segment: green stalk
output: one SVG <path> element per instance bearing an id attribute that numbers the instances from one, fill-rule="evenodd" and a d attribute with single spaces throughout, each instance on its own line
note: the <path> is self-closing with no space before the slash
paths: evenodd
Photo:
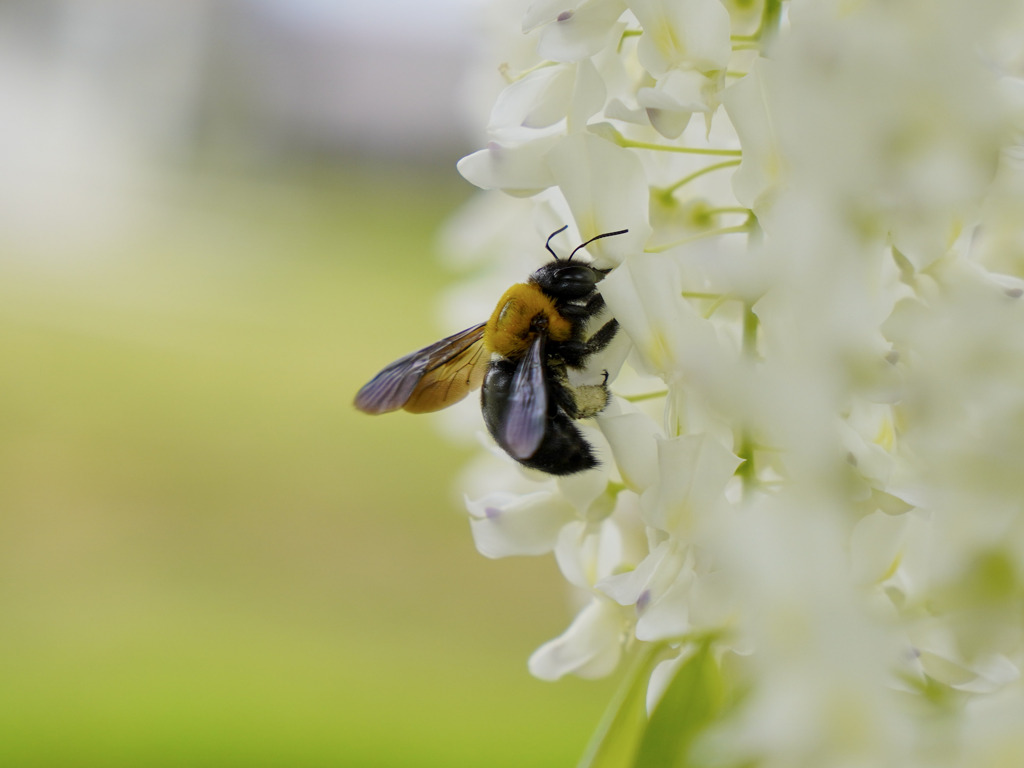
<path id="1" fill-rule="evenodd" d="M 626 138 L 620 135 L 618 139 L 619 145 L 628 148 L 644 149 L 658 151 L 663 151 L 690 154 L 723 156 L 738 157 L 742 156 L 742 151 L 738 149 L 725 149 L 703 148 L 682 147 L 646 142 L 637 141 Z"/>

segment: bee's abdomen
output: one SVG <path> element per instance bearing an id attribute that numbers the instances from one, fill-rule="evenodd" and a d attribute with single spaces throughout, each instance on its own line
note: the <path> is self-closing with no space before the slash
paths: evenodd
<path id="1" fill-rule="evenodd" d="M 544 435 L 536 451 L 529 457 L 515 459 L 525 466 L 554 475 L 569 475 L 596 467 L 599 463 L 591 446 L 567 414 L 556 405 L 557 399 L 551 392 Z M 494 440 L 507 452 L 507 447 L 502 438 L 504 422 L 508 410 L 512 382 L 516 366 L 511 360 L 502 359 L 491 362 L 481 390 L 482 410 L 485 423 Z M 547 382 L 549 387 L 556 388 L 561 386 L 549 378 Z"/>

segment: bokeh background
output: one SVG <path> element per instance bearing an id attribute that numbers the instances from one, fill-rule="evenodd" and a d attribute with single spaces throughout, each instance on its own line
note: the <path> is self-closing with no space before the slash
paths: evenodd
<path id="1" fill-rule="evenodd" d="M 462 75 L 474 60 L 472 0 L 189 0 L 7 0 L 0 10 L 0 766 L 561 766 L 574 764 L 610 695 L 609 683 L 534 681 L 525 670 L 528 653 L 567 625 L 570 607 L 550 559 L 487 561 L 474 551 L 455 481 L 472 450 L 443 440 L 435 416 L 366 417 L 353 411 L 350 398 L 365 379 L 390 359 L 457 329 L 440 327 L 438 297 L 453 277 L 437 266 L 437 231 L 472 191 L 454 171 L 454 161 L 478 141 L 467 121 Z"/>

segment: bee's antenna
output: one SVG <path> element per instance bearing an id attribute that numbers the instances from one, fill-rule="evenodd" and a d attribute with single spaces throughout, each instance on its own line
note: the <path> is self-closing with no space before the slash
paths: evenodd
<path id="1" fill-rule="evenodd" d="M 550 241 L 558 234 L 564 231 L 568 228 L 568 225 L 564 225 L 564 226 L 550 234 L 546 242 L 545 247 L 551 254 L 556 261 L 559 260 L 557 256 L 550 246 Z"/>
<path id="2" fill-rule="evenodd" d="M 599 239 L 612 236 L 620 235 L 628 232 L 628 229 L 625 229 L 617 231 L 600 234 L 583 243 L 573 250 L 566 261 L 571 260 L 574 254 L 591 243 Z"/>

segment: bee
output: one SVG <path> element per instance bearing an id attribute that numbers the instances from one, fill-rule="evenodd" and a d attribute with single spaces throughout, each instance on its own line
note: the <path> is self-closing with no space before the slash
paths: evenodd
<path id="1" fill-rule="evenodd" d="M 558 259 L 549 242 L 567 226 L 549 235 L 545 245 L 554 260 L 537 269 L 525 283 L 515 284 L 503 294 L 490 319 L 402 357 L 384 368 L 359 391 L 353 404 L 366 413 L 379 414 L 401 409 L 414 413 L 437 411 L 461 400 L 479 386 L 484 423 L 497 444 L 520 464 L 554 475 L 568 475 L 596 467 L 599 461 L 574 421 L 595 416 L 608 405 L 607 370 L 600 385 L 573 385 L 567 372 L 583 369 L 591 356 L 608 346 L 618 331 L 618 321 L 611 319 L 586 338 L 587 325 L 606 305 L 596 286 L 610 270 L 571 261 L 577 252 L 596 240 L 626 233 L 625 229 L 598 235 L 575 248 L 566 259 Z"/>

